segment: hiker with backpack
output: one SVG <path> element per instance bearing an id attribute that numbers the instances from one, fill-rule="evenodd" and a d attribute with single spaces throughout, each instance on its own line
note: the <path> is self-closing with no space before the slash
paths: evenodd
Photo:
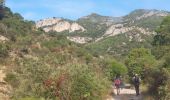
<path id="1" fill-rule="evenodd" d="M 116 79 L 114 80 L 114 84 L 116 88 L 117 92 L 117 96 L 118 95 L 120 94 L 120 87 L 121 81 L 119 76 L 116 76 Z"/>
<path id="2" fill-rule="evenodd" d="M 136 93 L 136 96 L 140 95 L 139 90 L 140 83 L 141 79 L 139 78 L 138 74 L 135 74 L 133 78 L 132 79 L 135 89 Z"/>
<path id="3" fill-rule="evenodd" d="M 123 78 L 124 77 L 120 76 L 120 86 L 121 90 L 125 87 L 124 80 L 123 82 Z"/>

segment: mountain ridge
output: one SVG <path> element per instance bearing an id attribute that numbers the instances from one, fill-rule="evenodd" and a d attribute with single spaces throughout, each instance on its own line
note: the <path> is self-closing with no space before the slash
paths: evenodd
<path id="1" fill-rule="evenodd" d="M 91 40 L 97 41 L 102 39 L 106 37 L 114 36 L 120 34 L 130 32 L 128 31 L 138 30 L 138 32 L 145 34 L 155 34 L 155 30 L 160 24 L 164 17 L 170 15 L 170 12 L 162 10 L 150 9 L 136 9 L 127 15 L 119 17 L 105 16 L 96 13 L 92 13 L 86 16 L 81 17 L 75 21 L 68 21 L 62 18 L 52 18 L 54 19 L 58 19 L 63 21 L 65 23 L 60 23 L 60 21 L 57 22 L 58 23 L 51 27 L 50 27 L 47 22 L 46 27 L 37 26 L 40 28 L 42 28 L 47 32 L 51 31 L 50 30 L 58 32 L 69 31 L 70 34 L 68 35 L 68 39 L 73 38 L 71 41 L 75 40 L 74 42 L 79 43 L 81 43 L 77 41 L 78 40 L 83 39 L 84 43 L 90 42 L 88 41 L 84 42 L 85 39 L 83 38 L 94 38 Z M 54 28 L 55 25 L 61 24 L 63 26 L 55 26 L 58 27 L 60 28 Z M 72 26 L 71 23 L 74 23 L 74 27 L 72 28 L 67 28 Z M 51 20 L 51 24 L 52 23 L 56 22 L 55 20 Z M 78 39 L 76 41 L 76 37 L 80 38 Z M 41 20 L 42 22 L 44 21 L 42 20 Z"/>
<path id="2" fill-rule="evenodd" d="M 92 13 L 86 16 L 81 17 L 76 20 L 65 19 L 60 17 L 53 17 L 54 20 L 55 19 L 60 19 L 65 21 L 74 22 L 79 22 L 81 20 L 86 20 L 84 19 L 88 20 L 87 19 L 92 22 L 97 23 L 103 22 L 105 21 L 109 21 L 114 23 L 115 20 L 118 20 L 118 22 L 122 22 L 123 19 L 123 21 L 127 20 L 127 17 L 132 17 L 132 19 L 136 18 L 136 16 L 138 20 L 142 19 L 144 17 L 144 18 L 149 17 L 154 15 L 161 16 L 166 16 L 170 14 L 170 12 L 168 11 L 163 10 L 149 9 L 138 9 L 134 10 L 128 14 L 124 16 L 117 17 L 111 16 L 107 16 L 101 15 L 97 13 Z M 46 19 L 42 19 L 36 22 L 42 21 L 48 19 L 52 19 L 53 18 L 46 18 Z M 149 13 L 150 15 L 141 16 L 146 13 Z M 138 18 L 140 15 L 142 18 Z"/>
<path id="3" fill-rule="evenodd" d="M 109 25 L 113 23 L 120 22 L 122 17 L 118 17 L 108 16 L 104 16 L 96 13 L 93 13 L 89 14 L 89 15 L 78 18 L 77 21 L 84 20 L 88 20 L 95 23 L 105 24 L 106 23 Z"/>

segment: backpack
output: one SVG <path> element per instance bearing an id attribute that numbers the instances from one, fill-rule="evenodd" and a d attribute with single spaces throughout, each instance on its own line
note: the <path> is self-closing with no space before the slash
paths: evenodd
<path id="1" fill-rule="evenodd" d="M 120 85 L 121 82 L 120 79 L 117 79 L 114 81 L 115 85 Z"/>
<path id="2" fill-rule="evenodd" d="M 135 84 L 139 84 L 140 82 L 139 77 L 135 77 L 134 80 L 134 82 Z"/>

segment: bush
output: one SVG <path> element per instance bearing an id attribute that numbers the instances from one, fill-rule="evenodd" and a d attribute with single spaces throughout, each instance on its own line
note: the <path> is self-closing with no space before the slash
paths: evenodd
<path id="1" fill-rule="evenodd" d="M 137 73 L 138 74 L 143 78 L 141 79 L 145 79 L 146 82 L 148 80 L 146 80 L 148 76 L 148 75 L 153 68 L 155 67 L 156 61 L 156 60 L 152 54 L 151 56 L 151 51 L 147 49 L 143 48 L 138 48 L 140 49 L 133 49 L 129 54 L 127 60 L 126 58 L 126 62 L 125 62 L 128 68 L 128 72 L 130 77 L 134 77 L 132 76 Z"/>
<path id="2" fill-rule="evenodd" d="M 4 58 L 8 56 L 8 54 L 9 46 L 7 44 L 1 43 L 0 44 L 0 58 Z"/>
<path id="3" fill-rule="evenodd" d="M 162 100 L 169 100 L 170 98 L 170 78 L 169 80 L 170 74 L 170 67 L 169 63 L 170 57 L 170 36 L 169 32 L 170 32 L 169 28 L 170 22 L 170 16 L 167 16 L 162 22 L 160 26 L 156 31 L 157 31 L 157 34 L 155 35 L 153 43 L 152 43 L 154 47 L 152 51 L 153 51 L 153 53 L 160 62 L 161 60 L 161 64 L 157 65 L 159 67 L 156 69 L 151 71 L 150 76 L 148 76 L 152 79 L 149 82 L 150 86 L 149 90 L 152 95 L 154 95 L 155 99 Z"/>
<path id="4" fill-rule="evenodd" d="M 19 99 L 20 100 L 44 100 L 46 99 L 35 98 L 31 97 L 28 97 Z"/>
<path id="5" fill-rule="evenodd" d="M 46 81 L 47 84 L 48 82 L 48 86 L 46 83 L 47 88 L 46 89 L 48 94 L 46 95 L 47 97 L 45 98 L 58 98 L 60 100 L 83 100 L 81 99 L 90 100 L 102 100 L 102 98 L 107 92 L 107 91 L 109 84 L 108 80 L 103 75 L 99 76 L 98 76 L 96 72 L 89 67 L 84 65 L 71 65 L 57 71 L 53 78 Z M 49 95 L 50 93 L 51 95 L 51 96 Z"/>
<path id="6" fill-rule="evenodd" d="M 102 59 L 101 63 L 102 65 L 101 66 L 104 71 L 106 75 L 107 76 L 108 76 L 111 81 L 115 76 L 116 78 L 116 75 L 126 75 L 128 71 L 127 67 L 123 64 L 113 59 L 114 60 L 110 60 L 106 59 L 103 61 Z"/>
<path id="7" fill-rule="evenodd" d="M 15 74 L 11 73 L 7 73 L 7 74 L 4 80 L 9 83 L 12 85 L 10 86 L 17 88 L 19 84 L 18 81 L 17 76 Z"/>
<path id="8" fill-rule="evenodd" d="M 162 100 L 169 100 L 170 98 L 170 79 L 169 81 L 170 74 L 169 70 L 168 70 L 164 68 L 159 68 L 161 69 L 153 70 L 152 70 L 150 75 L 152 75 L 148 77 L 150 77 L 150 80 L 148 80 L 149 86 L 149 93 L 155 97 L 155 99 Z"/>
<path id="9" fill-rule="evenodd" d="M 48 61 L 43 60 L 44 58 L 39 59 L 41 60 L 26 59 L 22 59 L 18 61 L 18 65 L 13 69 L 13 72 L 7 74 L 7 78 L 5 80 L 14 87 L 14 91 L 13 96 L 14 99 L 32 100 L 33 98 L 29 98 L 27 97 L 32 97 L 43 98 L 46 100 L 76 100 L 83 100 L 81 99 L 90 100 L 102 100 L 103 97 L 107 94 L 110 84 L 107 77 L 102 74 L 102 70 L 100 71 L 98 70 L 94 67 L 81 64 L 69 64 L 61 66 L 57 66 L 53 67 L 46 63 L 49 63 L 49 60 L 54 60 L 54 61 L 59 58 L 49 59 L 48 60 Z M 38 99 L 35 98 L 36 99 L 34 100 L 39 100 Z"/>

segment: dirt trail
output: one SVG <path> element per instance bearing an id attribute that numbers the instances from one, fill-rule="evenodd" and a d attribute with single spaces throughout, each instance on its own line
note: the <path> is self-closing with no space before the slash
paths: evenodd
<path id="1" fill-rule="evenodd" d="M 0 66 L 0 100 L 10 100 L 9 96 L 11 88 L 4 80 L 4 79 L 6 76 L 5 72 L 4 74 L 5 66 L 1 67 L 3 66 Z"/>
<path id="2" fill-rule="evenodd" d="M 142 95 L 138 96 L 137 97 L 134 89 L 121 89 L 120 94 L 121 95 L 117 95 L 109 98 L 106 100 L 143 100 Z M 114 89 L 114 93 L 116 93 L 116 89 Z"/>

